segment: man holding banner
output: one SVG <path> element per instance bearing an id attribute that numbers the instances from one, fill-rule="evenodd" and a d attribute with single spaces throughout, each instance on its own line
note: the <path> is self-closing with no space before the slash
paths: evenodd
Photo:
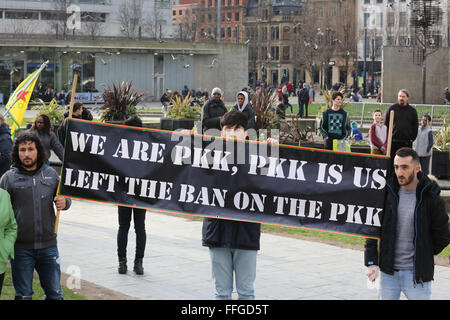
<path id="1" fill-rule="evenodd" d="M 12 159 L 13 167 L 3 175 L 0 181 L 0 187 L 9 192 L 18 228 L 18 232 L 14 250 L 14 257 L 11 261 L 12 276 L 16 300 L 31 300 L 33 295 L 32 287 L 34 269 L 38 272 L 41 285 L 48 300 L 63 300 L 60 282 L 60 268 L 58 260 L 59 256 L 56 237 L 54 230 L 55 219 L 54 204 L 58 210 L 67 210 L 71 204 L 71 199 L 55 196 L 59 181 L 56 171 L 44 163 L 45 157 L 43 148 L 39 139 L 36 135 L 29 133 L 23 133 L 16 138 L 12 152 Z"/>
<path id="2" fill-rule="evenodd" d="M 212 273 L 215 283 L 216 292 L 215 295 L 217 300 L 231 300 L 233 288 L 233 270 L 236 278 L 236 287 L 239 300 L 254 300 L 254 282 L 256 275 L 256 260 L 257 252 L 260 247 L 260 224 L 256 223 L 235 221 L 210 218 L 205 218 L 203 223 L 202 234 L 202 240 L 203 246 L 209 247 L 212 267 Z M 222 138 L 244 140 L 247 135 L 246 129 L 248 124 L 248 119 L 247 115 L 237 110 L 232 110 L 224 115 L 221 119 L 221 134 Z M 277 140 L 269 138 L 267 142 L 270 144 L 278 144 Z"/>
<path id="3" fill-rule="evenodd" d="M 434 273 L 434 264 L 433 255 L 439 254 L 450 242 L 449 224 L 444 201 L 440 196 L 440 189 L 437 183 L 431 180 L 421 172 L 419 158 L 416 152 L 410 148 L 404 147 L 397 151 L 394 160 L 394 166 L 395 174 L 387 184 L 387 193 L 382 220 L 380 246 L 378 254 L 377 240 L 367 239 L 365 249 L 365 264 L 368 268 L 367 273 L 369 280 L 375 281 L 378 276 L 378 270 L 381 270 L 379 298 L 383 300 L 398 300 L 402 291 L 408 299 L 430 299 L 431 291 L 431 283 Z"/>

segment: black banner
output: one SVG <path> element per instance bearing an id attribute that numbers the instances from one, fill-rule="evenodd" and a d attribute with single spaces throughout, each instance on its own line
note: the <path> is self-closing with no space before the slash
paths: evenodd
<path id="1" fill-rule="evenodd" d="M 251 141 L 237 141 L 207 136 L 196 135 L 192 136 L 166 131 L 105 124 L 73 119 L 69 120 L 59 192 L 62 196 L 170 212 L 322 230 L 374 238 L 378 238 L 384 199 L 385 179 L 389 161 L 387 157 L 286 146 L 270 146 L 266 143 Z"/>

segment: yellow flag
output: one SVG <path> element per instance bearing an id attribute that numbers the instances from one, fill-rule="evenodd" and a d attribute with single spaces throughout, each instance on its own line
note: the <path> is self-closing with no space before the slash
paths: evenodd
<path id="1" fill-rule="evenodd" d="M 42 70 L 47 66 L 48 61 L 41 65 L 41 67 L 28 76 L 25 80 L 21 82 L 9 99 L 6 108 L 5 116 L 10 117 L 13 122 L 11 128 L 11 133 L 13 140 L 17 130 L 19 129 L 22 122 L 30 99 L 34 89 L 36 83 Z"/>

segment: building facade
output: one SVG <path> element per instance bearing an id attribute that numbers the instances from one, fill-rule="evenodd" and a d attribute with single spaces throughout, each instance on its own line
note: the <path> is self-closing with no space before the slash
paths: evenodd
<path id="1" fill-rule="evenodd" d="M 70 37 L 79 39 L 88 38 L 92 39 L 99 38 L 117 37 L 140 38 L 171 37 L 174 31 L 171 21 L 171 7 L 173 1 L 169 0 L 0 0 L 0 33 L 26 37 L 30 35 L 60 38 L 66 39 Z"/>
<path id="2" fill-rule="evenodd" d="M 295 84 L 301 81 L 315 84 L 319 87 L 331 87 L 332 83 L 340 82 L 351 86 L 353 72 L 354 58 L 356 54 L 355 31 L 354 25 L 355 19 L 355 0 L 338 1 L 326 0 L 269 1 L 259 0 L 250 0 L 247 7 L 247 13 L 244 23 L 249 49 L 249 74 L 250 84 L 254 85 L 262 81 L 271 86 L 278 86 L 282 83 L 290 82 Z"/>
<path id="3" fill-rule="evenodd" d="M 381 81 L 382 63 L 382 50 L 383 46 L 390 46 L 413 47 L 417 45 L 415 34 L 410 22 L 413 15 L 416 14 L 413 10 L 413 2 L 420 3 L 424 1 L 410 0 L 362 0 L 357 2 L 357 11 L 358 63 L 357 74 L 359 87 L 365 88 L 366 93 L 372 93 Z M 439 5 L 442 11 L 442 15 L 433 28 L 433 36 L 428 40 L 434 42 L 438 46 L 447 47 L 449 44 L 449 15 L 449 0 L 443 0 L 435 1 L 430 0 L 429 3 L 433 5 Z"/>

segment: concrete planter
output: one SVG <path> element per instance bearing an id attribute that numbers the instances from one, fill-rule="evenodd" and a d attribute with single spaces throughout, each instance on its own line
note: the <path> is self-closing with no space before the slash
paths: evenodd
<path id="1" fill-rule="evenodd" d="M 161 129 L 164 130 L 174 131 L 178 129 L 187 129 L 189 130 L 193 128 L 197 120 L 189 119 L 184 119 L 166 118 L 162 118 L 161 121 Z"/>
<path id="2" fill-rule="evenodd" d="M 437 150 L 433 150 L 432 155 L 432 164 L 431 173 L 436 177 L 439 179 L 446 179 L 450 178 L 450 150 L 439 151 Z"/>

